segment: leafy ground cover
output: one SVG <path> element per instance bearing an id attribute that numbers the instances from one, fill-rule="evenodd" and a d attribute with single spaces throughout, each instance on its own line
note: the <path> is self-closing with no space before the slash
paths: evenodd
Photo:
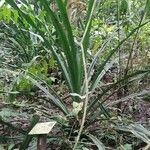
<path id="1" fill-rule="evenodd" d="M 150 106 L 149 102 L 150 98 L 150 69 L 149 65 L 150 61 L 149 43 L 150 23 L 150 1 L 114 0 L 97 1 L 97 0 L 82 1 L 60 0 L 53 1 L 43 0 L 32 1 L 24 0 L 13 1 L 7 0 L 1 0 L 0 5 L 0 82 L 0 149 L 18 149 L 22 150 L 31 149 L 36 149 L 36 137 L 27 134 L 36 123 L 54 120 L 58 123 L 50 135 L 48 136 L 47 149 L 70 150 L 102 150 L 106 149 L 127 150 L 133 150 L 141 149 L 148 150 L 150 147 L 150 133 L 149 129 L 150 117 Z"/>

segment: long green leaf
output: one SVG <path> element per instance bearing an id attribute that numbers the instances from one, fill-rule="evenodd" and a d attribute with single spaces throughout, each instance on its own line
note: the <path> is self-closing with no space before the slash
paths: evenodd
<path id="1" fill-rule="evenodd" d="M 86 55 L 88 47 L 89 47 L 89 42 L 90 32 L 92 25 L 92 18 L 93 14 L 96 4 L 96 3 L 100 3 L 100 1 L 98 2 L 95 0 L 91 0 L 88 2 L 87 17 L 86 18 L 85 29 L 82 40 L 85 54 Z"/>
<path id="2" fill-rule="evenodd" d="M 108 62 L 111 58 L 115 52 L 117 52 L 119 47 L 131 37 L 137 30 L 145 25 L 150 22 L 150 21 L 148 21 L 144 23 L 132 30 L 130 34 L 117 45 L 115 49 L 111 50 L 104 62 L 102 63 L 98 69 L 98 72 L 94 75 L 91 87 L 90 86 L 90 90 L 94 91 L 92 90 L 96 89 L 92 87 L 97 87 L 98 83 L 99 83 L 99 79 L 102 79 L 98 77 L 100 76 L 100 75 L 103 70 L 104 67 Z"/>
<path id="3" fill-rule="evenodd" d="M 77 51 L 74 44 L 72 32 L 67 19 L 66 18 L 65 12 L 63 8 L 63 3 L 59 1 L 58 3 L 58 7 L 60 4 L 62 9 L 61 9 L 63 21 L 64 25 L 66 29 L 69 29 L 69 31 L 64 29 L 60 23 L 60 22 L 57 18 L 55 13 L 52 11 L 48 5 L 47 1 L 43 2 L 44 1 L 40 0 L 41 4 L 43 5 L 47 12 L 47 15 L 49 15 L 55 28 L 57 33 L 58 33 L 62 47 L 63 51 L 65 54 L 68 65 L 68 68 L 66 68 L 68 72 L 68 74 L 70 78 L 70 83 L 71 81 L 73 91 L 71 92 L 79 92 L 79 88 L 78 83 L 80 83 L 78 78 L 80 74 L 79 75 L 77 74 L 78 70 L 79 70 L 77 65 L 79 61 L 77 61 L 78 57 L 75 54 Z M 66 32 L 69 33 L 66 35 L 65 31 Z M 68 37 L 66 36 L 68 35 Z"/>
<path id="4" fill-rule="evenodd" d="M 56 49 L 55 51 L 53 47 L 52 48 L 51 42 L 47 40 L 44 36 L 44 32 L 43 34 L 39 28 L 37 28 L 37 27 L 32 21 L 29 15 L 24 13 L 23 11 L 18 8 L 16 3 L 11 1 L 6 0 L 8 1 L 6 2 L 9 3 L 12 7 L 18 11 L 19 11 L 19 12 L 22 17 L 22 18 L 26 19 L 26 20 L 32 27 L 36 29 L 37 32 L 39 32 L 40 36 L 43 38 L 44 42 L 43 44 L 52 51 L 53 54 L 61 68 L 67 83 L 69 87 L 72 92 L 74 91 L 74 87 L 72 81 L 75 81 L 73 80 L 72 80 L 70 75 L 70 71 L 72 71 L 72 66 L 70 60 L 70 55 L 69 57 L 68 52 L 69 46 L 66 45 L 66 43 L 69 43 L 65 40 L 66 38 L 64 34 L 64 32 L 62 28 L 55 15 L 50 9 L 51 8 L 47 7 L 49 5 L 44 5 L 49 3 L 46 3 L 46 1 L 42 4 L 46 7 L 46 11 L 47 10 L 49 15 L 51 15 L 51 19 L 52 19 L 55 26 L 57 30 L 58 31 L 59 31 L 61 39 L 63 40 L 59 40 L 64 42 L 62 42 L 63 46 L 63 49 L 66 49 L 66 55 L 68 59 L 67 58 L 70 68 L 66 67 L 65 62 L 63 62 L 64 58 L 61 57 L 62 55 L 56 53 Z M 41 23 L 37 18 L 38 23 L 41 24 Z M 43 2 L 42 0 L 41 3 Z"/>
<path id="5" fill-rule="evenodd" d="M 21 74 L 20 72 L 17 72 L 6 69 L 1 69 L 0 67 L 0 72 L 6 72 L 10 74 L 13 74 L 15 76 L 19 76 L 17 75 L 23 76 L 27 79 L 29 80 L 40 89 L 52 100 L 53 104 L 54 104 L 61 110 L 62 110 L 63 113 L 67 115 L 68 113 L 67 107 L 65 105 L 61 99 L 59 101 L 59 99 L 54 97 L 46 88 L 39 83 L 37 83 L 39 82 L 28 75 Z"/>
<path id="6" fill-rule="evenodd" d="M 86 135 L 93 141 L 93 143 L 97 146 L 98 150 L 105 150 L 105 146 L 104 145 L 99 139 L 94 136 L 90 134 Z"/>
<path id="7" fill-rule="evenodd" d="M 67 115 L 68 113 L 67 107 L 65 105 L 62 100 L 60 100 L 56 98 L 43 86 L 39 83 L 37 82 L 39 81 L 37 81 L 31 77 L 27 75 L 25 77 L 29 80 L 40 89 L 52 100 L 54 104 L 58 107 Z"/>
<path id="8" fill-rule="evenodd" d="M 115 87 L 119 84 L 124 82 L 125 81 L 126 81 L 130 78 L 134 77 L 141 74 L 149 73 L 150 71 L 150 70 L 140 70 L 135 72 L 131 74 L 130 74 L 119 80 L 115 83 L 109 87 L 104 91 L 100 94 L 98 96 L 90 105 L 88 109 L 88 113 L 92 108 L 102 97 L 103 96 L 110 90 Z M 93 110 L 96 111 L 96 110 L 97 109 Z"/>
<path id="9" fill-rule="evenodd" d="M 7 0 L 5 1 L 9 4 L 15 9 L 19 12 L 21 13 L 21 14 L 28 22 L 30 24 L 35 28 L 37 28 L 35 24 L 29 15 L 24 13 L 24 12 L 21 11 L 15 2 L 16 1 L 11 0 L 13 1 L 9 0 Z"/>
<path id="10" fill-rule="evenodd" d="M 67 37 L 71 51 L 72 61 L 71 67 L 74 67 L 73 72 L 73 79 L 75 83 L 74 82 L 75 86 L 75 91 L 73 91 L 77 93 L 80 94 L 81 82 L 81 72 L 82 72 L 81 68 L 82 64 L 81 64 L 82 62 L 80 56 L 81 58 L 80 53 L 75 44 L 74 39 L 74 38 L 71 27 L 66 11 L 66 10 L 64 6 L 64 2 L 63 4 L 62 0 L 56 0 L 57 3 L 60 11 L 61 13 L 61 15 L 65 29 L 67 33 Z"/>

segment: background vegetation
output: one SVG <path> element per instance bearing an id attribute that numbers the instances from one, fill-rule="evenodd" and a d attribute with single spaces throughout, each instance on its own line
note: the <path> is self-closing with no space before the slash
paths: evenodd
<path id="1" fill-rule="evenodd" d="M 80 0 L 55 0 L 57 1 L 41 0 L 32 1 L 24 0 L 19 0 L 15 1 L 9 0 L 1 0 L 0 5 L 0 106 L 0 149 L 18 149 L 22 150 L 27 149 L 36 149 L 36 138 L 27 134 L 37 122 L 42 122 L 54 120 L 58 123 L 48 138 L 48 148 L 54 149 L 93 150 L 113 149 L 120 150 L 136 150 L 142 148 L 146 150 L 150 149 L 150 133 L 149 129 L 150 117 L 150 106 L 149 102 L 150 98 L 150 82 L 149 78 L 150 68 L 150 50 L 149 36 L 150 34 L 150 0 L 103 0 L 99 1 L 95 0 L 84 1 Z"/>

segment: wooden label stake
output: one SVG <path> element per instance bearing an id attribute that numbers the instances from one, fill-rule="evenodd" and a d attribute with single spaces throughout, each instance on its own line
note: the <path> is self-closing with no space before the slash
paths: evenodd
<path id="1" fill-rule="evenodd" d="M 47 136 L 50 132 L 56 123 L 57 122 L 52 121 L 54 122 L 37 123 L 36 125 L 35 125 L 29 133 L 29 135 L 37 135 L 38 140 L 37 141 L 37 150 L 45 150 L 47 149 L 47 145 L 46 140 L 47 140 Z"/>

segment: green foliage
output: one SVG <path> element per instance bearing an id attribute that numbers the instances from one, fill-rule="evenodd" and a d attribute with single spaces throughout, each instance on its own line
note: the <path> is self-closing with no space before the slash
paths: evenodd
<path id="1" fill-rule="evenodd" d="M 150 137 L 149 139 L 150 135 L 150 131 L 143 127 L 142 125 L 138 124 L 131 124 L 130 126 L 126 127 L 127 126 L 123 126 L 121 127 L 120 125 L 119 129 L 124 131 L 128 131 L 134 134 L 135 137 L 139 138 L 143 141 L 149 145 L 150 141 Z"/>
<path id="2" fill-rule="evenodd" d="M 146 7 L 146 14 L 149 18 L 150 14 L 150 0 L 147 0 Z"/>
<path id="3" fill-rule="evenodd" d="M 45 81 L 46 82 L 50 85 L 51 85 L 52 79 L 51 81 L 51 77 L 47 77 L 48 73 L 47 74 L 48 70 L 48 65 L 46 61 L 44 60 L 40 60 L 42 61 L 34 61 L 29 64 L 23 64 L 25 65 L 25 69 L 28 73 L 30 76 L 30 74 L 33 75 L 38 78 Z M 15 91 L 21 91 L 19 92 L 24 91 L 28 92 L 32 91 L 32 90 L 34 87 L 31 81 L 27 80 L 25 77 L 19 76 L 16 80 L 14 84 L 15 87 L 12 88 L 17 90 Z"/>
<path id="4" fill-rule="evenodd" d="M 88 136 L 95 144 L 98 148 L 100 150 L 105 150 L 105 145 L 104 147 L 103 143 L 100 143 L 102 142 L 98 140 L 100 139 L 98 139 L 92 135 L 88 135 Z"/>
<path id="5" fill-rule="evenodd" d="M 129 7 L 129 6 L 128 2 L 129 4 L 128 0 L 122 0 L 121 2 L 120 11 L 122 15 L 126 15 Z"/>
<path id="6" fill-rule="evenodd" d="M 116 149 L 118 150 L 132 150 L 132 146 L 129 144 L 124 144 L 126 145 L 121 145 L 121 146 Z"/>
<path id="7" fill-rule="evenodd" d="M 79 29 L 81 33 L 78 35 L 77 30 L 72 27 L 67 15 L 66 4 L 61 0 L 56 0 L 57 11 L 53 10 L 49 5 L 49 1 L 37 0 L 36 5 L 31 2 L 25 1 L 20 1 L 20 5 L 17 1 L 6 0 L 6 3 L 1 2 L 0 7 L 0 17 L 2 20 L 6 33 L 1 31 L 4 43 L 3 47 L 6 51 L 9 48 L 13 57 L 13 62 L 17 67 L 11 67 L 5 66 L 6 68 L 1 69 L 0 72 L 6 72 L 15 78 L 11 91 L 11 92 L 20 91 L 30 92 L 36 87 L 45 93 L 48 99 L 48 102 L 56 106 L 59 110 L 63 112 L 63 115 L 56 115 L 49 117 L 55 120 L 61 126 L 65 136 L 62 140 L 63 142 L 73 136 L 73 142 L 76 141 L 75 146 L 79 149 L 87 149 L 86 147 L 79 143 L 75 139 L 76 136 L 82 141 L 84 139 L 88 141 L 92 141 L 99 149 L 105 149 L 105 147 L 95 135 L 90 135 L 89 126 L 93 125 L 100 118 L 110 120 L 116 125 L 111 119 L 112 113 L 106 105 L 107 97 L 112 94 L 114 89 L 121 90 L 130 83 L 138 79 L 137 77 L 150 73 L 149 69 L 144 68 L 137 70 L 132 68 L 126 73 L 120 72 L 116 80 L 105 88 L 101 88 L 104 78 L 108 71 L 112 68 L 114 64 L 119 64 L 119 70 L 123 70 L 126 63 L 126 59 L 118 54 L 123 48 L 125 56 L 130 51 L 134 51 L 130 45 L 132 38 L 136 34 L 141 30 L 149 26 L 149 20 L 144 20 L 145 18 L 139 23 L 135 16 L 130 16 L 130 12 L 134 6 L 134 1 L 132 8 L 130 5 L 130 0 L 125 0 L 119 1 L 117 5 L 110 0 L 108 1 L 103 1 L 99 4 L 96 0 L 86 1 L 87 8 L 86 13 L 83 23 L 82 21 L 83 28 Z M 56 91 L 51 88 L 52 80 L 48 73 L 50 68 L 55 69 L 55 63 L 62 73 L 69 94 L 68 96 L 71 100 L 73 108 L 70 110 L 62 98 Z M 98 12 L 102 12 L 107 15 L 113 14 L 113 18 L 103 19 L 102 13 L 98 14 L 98 18 L 94 12 L 96 3 L 100 7 Z M 22 145 L 22 149 L 27 148 L 32 138 L 27 135 Z M 147 39 L 146 33 L 143 33 L 137 40 Z M 149 15 L 149 1 L 146 2 L 146 14 Z M 92 93 L 96 92 L 99 87 L 102 89 L 94 97 Z M 10 126 L 11 128 L 16 129 L 15 127 L 1 120 L 2 123 Z M 126 148 L 130 149 L 130 145 L 121 145 L 121 148 Z M 134 130 L 131 132 L 139 137 L 139 133 Z M 120 65 L 120 61 L 122 58 L 124 62 L 124 66 Z M 106 7 L 111 6 L 112 10 L 107 11 Z M 76 125 L 76 126 L 71 122 L 72 118 Z M 143 6 L 143 3 L 139 3 L 138 6 Z M 77 136 L 77 132 L 82 133 Z M 128 59 L 130 60 L 130 56 L 127 55 Z M 35 122 L 39 120 L 37 118 Z M 86 137 L 81 138 L 86 135 Z"/>

